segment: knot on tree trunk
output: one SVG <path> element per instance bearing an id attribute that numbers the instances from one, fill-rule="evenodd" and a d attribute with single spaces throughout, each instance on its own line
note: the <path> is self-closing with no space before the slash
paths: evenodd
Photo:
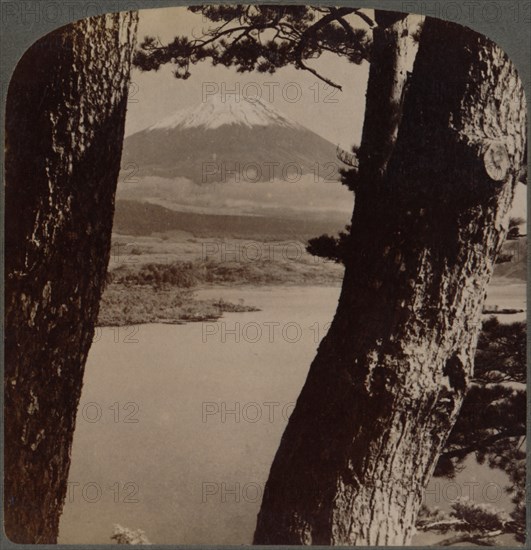
<path id="1" fill-rule="evenodd" d="M 511 173 L 511 162 L 507 145 L 506 140 L 501 139 L 483 138 L 468 138 L 468 145 L 484 170 L 484 175 L 494 182 L 504 182 Z"/>

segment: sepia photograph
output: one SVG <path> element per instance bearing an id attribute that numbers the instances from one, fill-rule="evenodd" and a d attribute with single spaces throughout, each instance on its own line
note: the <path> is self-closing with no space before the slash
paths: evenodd
<path id="1" fill-rule="evenodd" d="M 4 163 L 4 337 L 3 543 L 9 544 L 226 546 L 273 545 L 464 547 L 526 545 L 527 321 L 527 106 L 524 77 L 501 45 L 470 27 L 396 4 L 396 12 L 347 4 L 211 4 L 144 9 L 83 16 L 28 43 L 6 83 Z"/>

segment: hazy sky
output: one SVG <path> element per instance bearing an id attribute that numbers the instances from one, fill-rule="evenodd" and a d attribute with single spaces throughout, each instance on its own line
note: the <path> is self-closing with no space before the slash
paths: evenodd
<path id="1" fill-rule="evenodd" d="M 214 67 L 207 61 L 191 67 L 192 76 L 187 81 L 175 79 L 171 73 L 173 67 L 166 65 L 157 72 L 133 71 L 126 127 L 126 134 L 134 133 L 166 117 L 181 108 L 198 105 L 206 94 L 221 94 L 226 91 L 239 89 L 241 96 L 260 94 L 263 100 L 272 103 L 276 108 L 334 143 L 346 148 L 359 142 L 362 129 L 368 64 L 356 65 L 343 60 L 332 54 L 325 54 L 311 65 L 332 80 L 343 86 L 343 92 L 330 87 L 310 73 L 287 67 L 272 75 L 253 73 L 239 74 L 233 68 Z M 208 28 L 208 21 L 204 21 L 201 15 L 192 13 L 183 8 L 140 10 L 138 40 L 142 40 L 145 35 L 157 36 L 164 44 L 170 41 L 177 35 L 190 35 L 199 37 L 203 28 Z M 351 23 L 363 26 L 360 19 L 355 16 Z"/>
<path id="2" fill-rule="evenodd" d="M 126 123 L 126 136 L 169 116 L 177 110 L 201 103 L 205 93 L 217 93 L 221 95 L 224 90 L 240 90 L 241 95 L 261 93 L 263 101 L 270 101 L 279 110 L 332 142 L 346 149 L 360 141 L 363 122 L 366 84 L 368 75 L 368 62 L 358 66 L 330 54 L 325 54 L 311 65 L 327 77 L 343 86 L 343 91 L 334 90 L 308 72 L 287 67 L 272 75 L 261 75 L 257 73 L 238 74 L 233 68 L 213 67 L 207 61 L 191 67 L 192 76 L 186 81 L 173 78 L 171 66 L 164 66 L 157 72 L 142 72 L 133 69 L 131 90 Z M 203 20 L 202 16 L 180 8 L 140 10 L 138 37 L 140 42 L 145 35 L 157 36 L 164 44 L 170 41 L 177 35 L 190 35 L 199 37 L 203 28 L 208 28 L 209 22 Z M 525 186 L 518 186 L 513 212 L 514 216 L 526 216 Z M 350 23 L 364 28 L 364 23 L 355 16 L 351 16 Z"/>

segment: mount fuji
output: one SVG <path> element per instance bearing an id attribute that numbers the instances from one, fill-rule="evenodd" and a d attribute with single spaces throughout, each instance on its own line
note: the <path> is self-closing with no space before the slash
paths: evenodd
<path id="1" fill-rule="evenodd" d="M 165 178 L 184 177 L 197 184 L 230 181 L 251 182 L 281 180 L 293 181 L 305 174 L 317 174 L 323 177 L 337 179 L 337 169 L 336 146 L 324 138 L 288 117 L 269 104 L 259 99 L 222 98 L 215 96 L 197 106 L 179 111 L 143 130 L 128 136 L 124 141 L 122 167 L 134 166 L 139 177 L 154 176 Z"/>

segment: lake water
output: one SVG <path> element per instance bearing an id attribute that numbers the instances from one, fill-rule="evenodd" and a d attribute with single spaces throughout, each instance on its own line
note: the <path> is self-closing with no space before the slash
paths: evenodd
<path id="1" fill-rule="evenodd" d="M 499 309 L 506 308 L 508 309 L 525 310 L 521 313 L 507 314 L 498 315 L 499 320 L 505 323 L 526 321 L 526 287 L 525 283 L 500 280 L 494 280 L 489 287 L 485 306 L 489 308 L 497 305 Z"/>
<path id="2" fill-rule="evenodd" d="M 225 314 L 219 322 L 178 325 L 144 325 L 128 328 L 104 328 L 98 331 L 89 356 L 74 439 L 67 500 L 60 525 L 59 543 L 109 543 L 114 523 L 145 531 L 151 542 L 166 544 L 250 544 L 264 484 L 288 417 L 301 388 L 319 342 L 333 317 L 340 289 L 327 287 L 277 287 L 254 289 L 209 289 L 198 292 L 201 297 L 219 298 L 261 307 L 261 312 Z M 463 492 L 463 480 L 478 484 L 475 489 L 476 500 L 484 500 L 485 486 L 492 481 L 502 485 L 506 482 L 498 473 L 470 465 L 457 480 Z M 434 481 L 430 487 L 430 502 L 444 508 L 456 495 L 456 487 Z M 493 498 L 495 488 L 489 487 L 486 500 Z M 507 505 L 507 497 L 500 497 L 499 505 Z"/>

